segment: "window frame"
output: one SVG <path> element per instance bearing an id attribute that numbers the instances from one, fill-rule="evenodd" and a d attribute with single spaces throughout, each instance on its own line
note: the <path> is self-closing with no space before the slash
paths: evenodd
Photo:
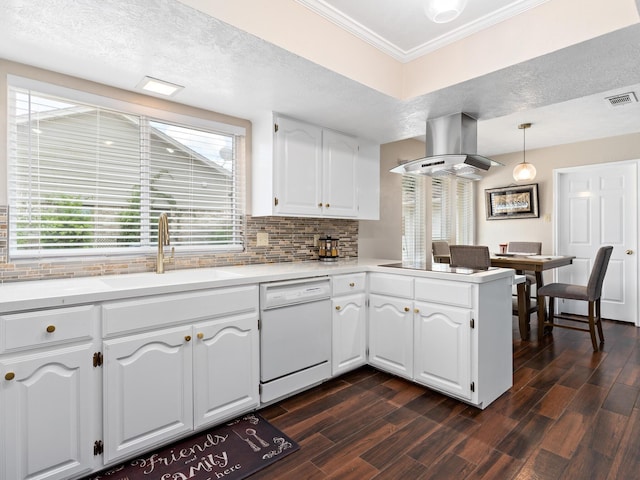
<path id="1" fill-rule="evenodd" d="M 199 252 L 212 253 L 240 252 L 246 250 L 246 215 L 244 145 L 247 131 L 244 127 L 214 120 L 147 106 L 142 104 L 70 88 L 16 75 L 8 74 L 7 79 L 8 90 L 13 88 L 30 90 L 35 94 L 51 95 L 74 102 L 82 103 L 117 112 L 124 115 L 134 115 L 143 117 L 149 122 L 160 122 L 204 132 L 233 136 L 234 151 L 233 183 L 232 189 L 234 193 L 232 202 L 236 205 L 233 216 L 236 220 L 230 223 L 237 231 L 237 244 L 230 243 L 222 245 L 181 245 L 179 250 L 191 253 Z M 15 224 L 11 214 L 12 202 L 12 160 L 8 149 L 7 156 L 7 175 L 6 179 L 8 214 L 7 252 L 9 257 L 19 260 L 29 260 L 43 257 L 52 258 L 79 257 L 130 256 L 128 257 L 153 254 L 157 247 L 150 238 L 146 245 L 120 247 L 62 248 L 58 249 L 38 248 L 30 250 L 17 249 L 17 239 L 15 235 Z M 12 119 L 7 117 L 8 139 L 10 144 Z M 148 219 L 146 225 L 141 225 L 141 230 L 151 228 L 152 219 Z M 133 93 L 137 98 L 152 98 L 145 95 Z M 141 217 L 149 216 L 150 211 L 141 212 Z"/>

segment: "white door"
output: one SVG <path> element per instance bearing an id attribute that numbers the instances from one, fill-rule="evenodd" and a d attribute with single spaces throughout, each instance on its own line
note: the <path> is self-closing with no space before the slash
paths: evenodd
<path id="1" fill-rule="evenodd" d="M 638 324 L 637 298 L 638 294 L 637 236 L 638 202 L 637 185 L 638 165 L 636 161 L 592 165 L 555 171 L 556 247 L 557 254 L 575 255 L 573 265 L 557 269 L 557 278 L 559 282 L 586 285 L 598 248 L 609 244 L 614 247 L 603 285 L 602 304 L 602 317 Z M 586 302 L 560 300 L 558 307 L 559 311 L 582 314 L 586 314 Z"/>

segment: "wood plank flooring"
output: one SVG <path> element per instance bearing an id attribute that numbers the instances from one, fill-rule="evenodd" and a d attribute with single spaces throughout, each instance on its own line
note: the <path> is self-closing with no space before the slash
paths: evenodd
<path id="1" fill-rule="evenodd" d="M 537 325 L 533 319 L 531 341 L 521 341 L 514 321 L 514 386 L 483 411 L 370 367 L 364 367 L 327 382 L 313 389 L 263 409 L 262 415 L 301 444 L 301 450 L 254 475 L 262 480 L 311 479 L 408 479 L 490 479 L 503 480 L 590 479 L 607 480 L 640 478 L 640 330 L 633 325 L 607 321 L 603 322 L 606 343 L 603 351 L 593 353 L 589 334 L 557 328 L 539 344 L 536 339 Z"/>

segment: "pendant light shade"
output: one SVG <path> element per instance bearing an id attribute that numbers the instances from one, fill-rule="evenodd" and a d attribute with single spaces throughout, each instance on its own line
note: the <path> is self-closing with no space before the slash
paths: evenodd
<path id="1" fill-rule="evenodd" d="M 514 168 L 513 172 L 513 176 L 516 181 L 529 181 L 534 179 L 536 175 L 536 168 L 530 163 L 526 163 L 526 129 L 530 128 L 532 124 L 530 123 L 519 124 L 518 128 L 523 130 L 523 161 Z"/>
<path id="2" fill-rule="evenodd" d="M 454 20 L 460 15 L 466 6 L 467 0 L 426 0 L 424 7 L 425 13 L 430 20 L 436 23 L 446 23 Z"/>

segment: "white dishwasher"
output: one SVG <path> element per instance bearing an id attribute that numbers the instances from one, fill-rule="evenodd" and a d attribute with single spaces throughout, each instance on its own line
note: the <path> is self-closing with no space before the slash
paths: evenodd
<path id="1" fill-rule="evenodd" d="M 326 277 L 266 283 L 260 285 L 260 357 L 261 361 L 260 384 L 261 403 L 271 402 L 320 382 L 330 377 L 331 371 L 331 327 L 330 280 Z"/>

